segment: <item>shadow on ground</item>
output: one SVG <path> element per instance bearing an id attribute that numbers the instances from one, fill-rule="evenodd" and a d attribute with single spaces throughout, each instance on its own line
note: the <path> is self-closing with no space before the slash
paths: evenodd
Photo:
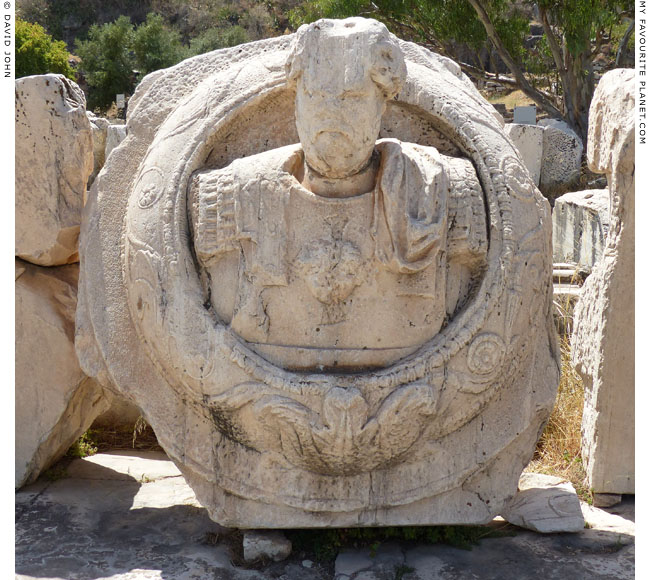
<path id="1" fill-rule="evenodd" d="M 16 573 L 18 579 L 110 580 L 237 580 L 242 579 L 323 580 L 337 577 L 341 580 L 453 580 L 457 579 L 576 580 L 622 580 L 634 578 L 633 504 L 611 509 L 622 513 L 617 521 L 575 534 L 539 534 L 518 529 L 516 536 L 482 540 L 470 551 L 439 544 L 427 545 L 404 542 L 391 542 L 371 547 L 343 548 L 335 561 L 317 562 L 313 553 L 295 553 L 285 562 L 260 564 L 253 569 L 243 568 L 238 557 L 240 535 L 211 521 L 205 509 L 199 507 L 191 491 L 172 463 L 163 454 L 118 452 L 75 461 L 68 467 L 68 476 L 53 482 L 44 478 L 16 493 Z"/>

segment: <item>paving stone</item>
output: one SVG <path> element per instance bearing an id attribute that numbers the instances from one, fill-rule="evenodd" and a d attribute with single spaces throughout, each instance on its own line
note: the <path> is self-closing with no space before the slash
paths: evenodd
<path id="1" fill-rule="evenodd" d="M 74 461 L 67 470 L 74 475 L 53 482 L 42 479 L 16 493 L 16 537 L 15 578 L 26 580 L 333 580 L 394 580 L 399 569 L 403 580 L 567 580 L 632 580 L 634 576 L 634 498 L 626 495 L 617 507 L 604 510 L 581 504 L 585 518 L 592 527 L 573 534 L 542 534 L 518 529 L 515 536 L 484 539 L 470 551 L 439 544 L 431 545 L 388 542 L 380 545 L 372 558 L 369 548 L 343 550 L 332 568 L 314 561 L 312 569 L 304 567 L 305 555 L 295 554 L 283 562 L 268 564 L 256 569 L 248 569 L 232 564 L 235 535 L 210 520 L 205 509 L 184 502 L 182 490 L 191 491 L 172 463 L 157 453 L 112 452 Z M 7 571 L 1 578 L 9 578 L 14 571 Z"/>
<path id="2" fill-rule="evenodd" d="M 292 545 L 290 541 L 280 532 L 268 530 L 249 530 L 244 532 L 243 539 L 243 544 L 244 560 L 247 562 L 254 562 L 261 559 L 269 559 L 276 562 L 286 559 L 291 554 Z"/>
<path id="3" fill-rule="evenodd" d="M 373 563 L 368 550 L 363 551 L 355 550 L 343 550 L 338 555 L 335 562 L 335 573 L 337 577 L 340 575 L 345 575 L 350 576 L 358 572 L 372 567 Z"/>

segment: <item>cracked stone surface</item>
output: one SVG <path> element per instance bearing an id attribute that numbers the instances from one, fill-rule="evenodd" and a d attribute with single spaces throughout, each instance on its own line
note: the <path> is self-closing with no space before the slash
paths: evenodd
<path id="1" fill-rule="evenodd" d="M 387 542 L 371 548 L 343 548 L 334 562 L 320 562 L 312 555 L 297 551 L 284 561 L 246 568 L 241 557 L 241 533 L 221 527 L 210 519 L 174 464 L 163 453 L 116 451 L 70 462 L 66 476 L 53 482 L 43 478 L 16 493 L 16 547 L 15 570 L 17 580 L 239 580 L 250 579 L 313 580 L 466 580 L 527 579 L 565 580 L 570 573 L 571 580 L 625 580 L 634 578 L 634 499 L 629 495 L 616 507 L 605 510 L 582 504 L 583 514 L 590 528 L 574 534 L 540 534 L 508 526 L 516 535 L 482 540 L 470 551 L 439 544 L 430 545 L 407 542 Z M 502 527 L 506 524 L 498 518 L 489 526 Z"/>
<path id="2" fill-rule="evenodd" d="M 535 186 L 492 108 L 453 61 L 395 37 L 378 21 L 356 18 L 343 21 L 323 20 L 289 35 L 195 57 L 144 79 L 129 104 L 126 139 L 112 151 L 88 195 L 80 239 L 81 270 L 75 344 L 82 370 L 135 403 L 214 521 L 233 528 L 261 529 L 488 523 L 515 494 L 519 477 L 532 455 L 540 429 L 553 409 L 559 378 L 559 354 L 552 316 L 553 304 L 550 207 Z"/>
<path id="3" fill-rule="evenodd" d="M 15 111 L 15 255 L 31 263 L 44 266 L 64 265 L 78 261 L 78 241 L 83 201 L 87 181 L 93 169 L 93 145 L 91 127 L 86 115 L 84 94 L 76 84 L 62 75 L 48 74 L 23 77 L 15 81 L 16 106 Z"/>

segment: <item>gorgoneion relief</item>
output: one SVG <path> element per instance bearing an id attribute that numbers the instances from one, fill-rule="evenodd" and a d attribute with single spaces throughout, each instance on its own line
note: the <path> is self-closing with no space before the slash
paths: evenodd
<path id="1" fill-rule="evenodd" d="M 515 493 L 519 477 L 552 406 L 559 376 L 551 317 L 550 211 L 502 130 L 502 122 L 453 62 L 393 36 L 377 21 L 355 18 L 341 21 L 320 20 L 291 35 L 203 55 L 145 79 L 131 101 L 127 140 L 114 152 L 90 196 L 81 238 L 82 266 L 77 347 L 84 371 L 136 401 L 165 447 L 216 522 L 239 527 L 285 527 L 488 522 Z"/>

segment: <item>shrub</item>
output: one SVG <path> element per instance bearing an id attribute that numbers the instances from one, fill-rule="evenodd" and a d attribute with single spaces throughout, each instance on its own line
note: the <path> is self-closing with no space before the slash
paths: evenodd
<path id="1" fill-rule="evenodd" d="M 224 27 L 212 28 L 207 30 L 199 36 L 191 40 L 190 45 L 190 50 L 193 55 L 197 55 L 213 51 L 214 50 L 235 46 L 249 41 L 249 37 L 245 29 L 238 25 Z"/>
<path id="2" fill-rule="evenodd" d="M 180 33 L 165 26 L 161 15 L 149 12 L 145 22 L 137 28 L 134 35 L 133 48 L 137 68 L 142 77 L 152 71 L 171 66 L 182 60 L 186 55 L 186 51 L 180 42 Z"/>
<path id="3" fill-rule="evenodd" d="M 66 51 L 65 42 L 53 40 L 46 32 L 42 26 L 17 19 L 15 35 L 16 69 L 16 78 L 33 75 L 51 73 L 57 73 L 62 74 L 71 79 L 75 78 L 74 72 L 68 61 L 71 55 Z"/>
<path id="4" fill-rule="evenodd" d="M 81 67 L 86 75 L 86 79 L 90 88 L 88 102 L 89 108 L 109 106 L 113 101 L 117 93 L 131 93 L 133 89 L 135 80 L 133 72 L 135 65 L 135 61 L 132 49 L 134 37 L 134 31 L 130 18 L 121 15 L 116 21 L 99 26 L 94 24 L 89 30 L 87 41 L 76 41 L 76 51 L 82 62 Z"/>

